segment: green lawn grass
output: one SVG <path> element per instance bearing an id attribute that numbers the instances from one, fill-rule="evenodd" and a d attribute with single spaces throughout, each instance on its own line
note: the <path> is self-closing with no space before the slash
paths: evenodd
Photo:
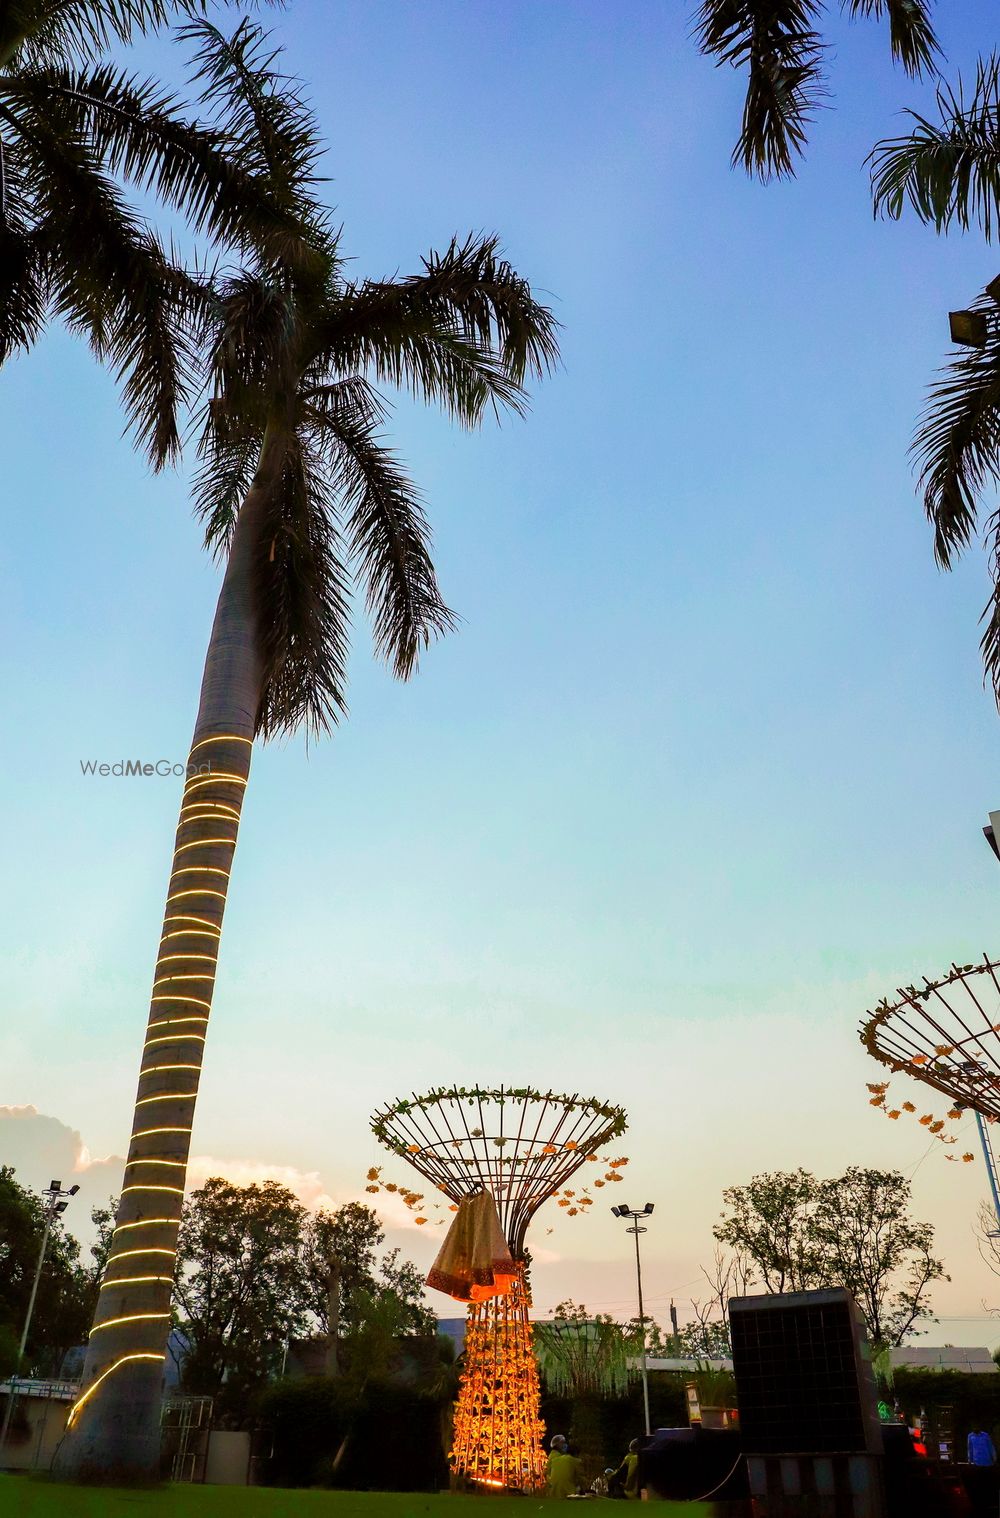
<path id="1" fill-rule="evenodd" d="M 555 1503 L 536 1498 L 303 1490 L 186 1485 L 173 1485 L 152 1490 L 97 1489 L 11 1475 L 0 1477 L 0 1518 L 530 1518 L 543 1510 L 554 1518 Z M 720 1518 L 725 1509 L 712 1503 L 653 1503 L 656 1518 Z M 604 1502 L 586 1505 L 600 1507 L 604 1517 L 636 1510 Z M 558 1505 L 570 1516 L 573 1510 L 565 1503 Z"/>

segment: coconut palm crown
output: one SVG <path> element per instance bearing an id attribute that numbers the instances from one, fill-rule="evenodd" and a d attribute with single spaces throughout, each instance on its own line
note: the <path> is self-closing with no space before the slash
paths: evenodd
<path id="1" fill-rule="evenodd" d="M 823 0 L 702 0 L 693 25 L 701 53 L 746 71 L 747 84 L 741 132 L 733 153 L 733 162 L 763 180 L 794 175 L 796 158 L 804 152 L 809 127 L 826 94 L 826 60 L 830 47 L 821 30 L 826 6 Z M 843 0 L 843 8 L 851 18 L 871 17 L 888 21 L 891 55 L 911 77 L 933 72 L 939 51 L 930 17 L 930 0 Z"/>
<path id="2" fill-rule="evenodd" d="M 186 27 L 204 99 L 242 168 L 308 235 L 310 257 L 284 251 L 278 238 L 258 247 L 242 269 L 218 280 L 204 305 L 199 334 L 210 382 L 201 412 L 196 503 L 225 570 L 209 643 L 176 836 L 120 1205 L 81 1384 L 56 1461 L 58 1471 L 106 1480 L 149 1477 L 158 1468 L 160 1402 L 181 1205 L 230 874 L 255 739 L 301 728 L 314 734 L 332 726 L 344 710 L 351 585 L 362 585 L 376 650 L 399 678 L 409 677 L 427 643 L 454 623 L 436 582 L 425 513 L 414 484 L 381 435 L 388 409 L 382 388 L 407 389 L 471 427 L 492 411 L 525 409 L 527 380 L 547 373 L 557 358 L 556 323 L 488 236 L 452 241 L 411 276 L 372 281 L 347 278 L 338 234 L 314 193 L 320 140 L 311 113 L 294 84 L 278 74 L 264 33 L 244 22 L 230 38 L 201 18 Z"/>
<path id="3" fill-rule="evenodd" d="M 97 357 L 111 365 L 121 382 L 128 424 L 156 468 L 179 453 L 178 411 L 190 382 L 189 322 L 200 309 L 203 287 L 181 270 L 124 196 L 123 182 L 153 192 L 160 201 L 182 212 L 192 230 L 240 251 L 257 242 L 293 257 L 298 230 L 287 208 L 279 212 L 263 188 L 229 152 L 225 134 L 189 120 L 179 100 L 148 79 L 131 76 L 105 58 L 106 49 L 192 12 L 196 0 L 10 0 L 0 6 L 0 365 L 15 351 L 31 348 L 52 315 L 89 340 Z"/>

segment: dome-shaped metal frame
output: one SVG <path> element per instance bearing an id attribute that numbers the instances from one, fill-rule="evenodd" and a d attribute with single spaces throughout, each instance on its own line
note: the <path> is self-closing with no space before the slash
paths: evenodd
<path id="1" fill-rule="evenodd" d="M 896 1001 L 884 1000 L 860 1026 L 860 1039 L 872 1056 L 894 1073 L 903 1072 L 947 1095 L 956 1105 L 970 1108 L 989 1119 L 1000 1118 L 1000 965 L 985 955 L 981 964 L 952 965 L 950 973 L 935 982 L 924 978 L 923 985 L 898 988 Z"/>
<path id="2" fill-rule="evenodd" d="M 624 1110 L 593 1098 L 544 1092 L 525 1087 L 476 1088 L 440 1087 L 422 1096 L 414 1094 L 374 1114 L 370 1126 L 381 1143 L 413 1165 L 427 1180 L 455 1203 L 486 1188 L 493 1194 L 508 1245 L 518 1258 L 523 1252 L 525 1234 L 532 1216 L 598 1148 L 623 1134 L 628 1123 Z"/>

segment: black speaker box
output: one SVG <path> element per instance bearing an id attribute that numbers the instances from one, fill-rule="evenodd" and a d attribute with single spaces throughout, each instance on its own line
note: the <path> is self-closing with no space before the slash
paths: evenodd
<path id="1" fill-rule="evenodd" d="M 850 1293 L 841 1287 L 826 1290 L 735 1298 L 729 1305 L 734 1364 L 743 1448 L 747 1455 L 853 1453 L 881 1454 L 883 1446 L 870 1353 L 863 1316 Z"/>

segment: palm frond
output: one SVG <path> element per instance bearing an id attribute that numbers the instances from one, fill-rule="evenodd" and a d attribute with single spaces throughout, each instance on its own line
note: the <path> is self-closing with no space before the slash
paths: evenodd
<path id="1" fill-rule="evenodd" d="M 215 306 L 211 314 L 211 337 L 208 356 L 208 375 L 216 396 L 225 397 L 226 408 L 214 414 L 216 418 L 237 417 L 252 421 L 262 433 L 276 388 L 283 385 L 292 392 L 299 376 L 294 371 L 300 316 L 293 294 L 285 284 L 264 279 L 246 271 L 217 285 Z"/>
<path id="2" fill-rule="evenodd" d="M 954 223 L 964 230 L 977 223 L 990 240 L 1000 218 L 1000 60 L 994 56 L 978 64 L 975 87 L 966 101 L 961 80 L 954 89 L 943 83 L 935 93 L 940 120 L 933 121 L 913 111 L 907 113 L 915 125 L 907 135 L 878 142 L 870 157 L 873 200 L 876 212 L 898 219 L 908 203 L 922 221 L 933 224 L 940 232 Z"/>
<path id="3" fill-rule="evenodd" d="M 228 409 L 221 397 L 209 402 L 199 442 L 199 466 L 191 482 L 195 513 L 203 521 L 205 529 L 204 544 L 219 557 L 228 552 L 239 511 L 251 487 L 259 464 L 262 436 L 258 430 L 224 421 Z"/>
<path id="4" fill-rule="evenodd" d="M 933 27 L 927 0 L 849 0 L 848 11 L 853 16 L 861 15 L 878 19 L 888 16 L 892 56 L 911 77 L 920 77 L 923 73 L 934 71 L 940 50 Z"/>
<path id="5" fill-rule="evenodd" d="M 3 77 L 3 94 L 13 111 L 26 122 L 45 120 L 68 136 L 82 139 L 111 173 L 154 193 L 162 202 L 180 208 L 192 229 L 247 253 L 256 248 L 295 264 L 311 256 L 302 246 L 310 234 L 290 206 L 280 203 L 253 169 L 241 163 L 227 134 L 181 118 L 178 98 L 107 64 L 84 71 L 61 65 L 47 65 Z"/>
<path id="6" fill-rule="evenodd" d="M 0 365 L 17 349 L 28 350 L 39 335 L 44 325 L 48 300 L 48 271 L 45 257 L 37 233 L 16 228 L 7 223 L 0 223 Z"/>
<path id="7" fill-rule="evenodd" d="M 823 97 L 823 61 L 825 46 L 815 25 L 821 6 L 820 0 L 703 0 L 694 25 L 701 52 L 731 66 L 747 69 L 748 79 L 741 132 L 732 159 L 763 180 L 794 174 L 795 158 L 804 152 L 807 129 Z"/>
<path id="8" fill-rule="evenodd" d="M 985 488 L 1000 481 L 1000 333 L 996 306 L 984 295 L 974 307 L 990 317 L 986 346 L 958 350 L 931 389 L 911 448 L 917 462 L 927 515 L 933 526 L 936 559 L 947 569 L 969 544 L 976 527 L 981 495 Z"/>
<path id="9" fill-rule="evenodd" d="M 389 409 L 384 399 L 369 381 L 362 375 L 349 375 L 336 382 L 311 381 L 307 374 L 301 392 L 302 400 L 312 418 L 321 424 L 327 420 L 335 421 L 341 417 L 346 409 L 368 427 L 377 428 L 388 419 Z"/>
<path id="10" fill-rule="evenodd" d="M 53 307 L 71 328 L 87 335 L 98 358 L 111 360 L 122 386 L 127 423 L 156 468 L 179 454 L 178 409 L 186 401 L 192 383 L 194 359 L 190 341 L 205 292 L 171 262 L 157 241 L 129 210 L 113 183 L 88 159 L 82 149 L 39 120 L 28 126 L 21 120 L 20 147 L 33 172 L 39 216 L 38 237 L 47 261 Z"/>
<path id="11" fill-rule="evenodd" d="M 0 29 L 10 39 L 23 38 L 18 57 L 20 62 L 31 64 L 60 57 L 86 61 L 101 55 L 115 42 L 127 44 L 137 36 L 160 29 L 180 17 L 187 17 L 209 9 L 209 0 L 14 0 L 4 8 L 8 14 L 0 20 Z M 286 0 L 255 0 L 259 3 L 283 6 Z"/>
<path id="12" fill-rule="evenodd" d="M 987 525 L 988 553 L 992 585 L 991 592 L 981 618 L 984 628 L 980 645 L 984 663 L 985 678 L 991 685 L 998 707 L 1000 707 L 1000 511 L 994 511 Z"/>
<path id="13" fill-rule="evenodd" d="M 556 1308 L 554 1317 L 548 1321 L 536 1321 L 532 1326 L 534 1349 L 549 1392 L 575 1398 L 588 1395 L 615 1397 L 627 1392 L 630 1380 L 636 1375 L 637 1344 L 636 1337 L 606 1315 L 587 1315 L 585 1309 L 566 1302 Z"/>
<path id="14" fill-rule="evenodd" d="M 415 671 L 421 650 L 456 625 L 456 619 L 441 597 L 430 552 L 430 529 L 415 486 L 370 425 L 367 394 L 359 408 L 352 382 L 347 382 L 336 401 L 329 387 L 323 412 L 310 418 L 318 424 L 317 441 L 330 458 L 336 490 L 346 509 L 346 530 L 350 551 L 366 587 L 366 604 L 372 616 L 375 651 L 390 664 L 397 677 L 406 679 Z"/>
<path id="15" fill-rule="evenodd" d="M 208 20 L 198 19 L 179 29 L 181 38 L 194 44 L 193 81 L 201 86 L 201 102 L 214 111 L 234 148 L 241 167 L 262 182 L 271 196 L 292 215 L 309 222 L 317 236 L 326 220 L 310 194 L 316 182 L 315 164 L 322 147 L 317 125 L 296 81 L 278 72 L 275 65 L 281 49 L 270 48 L 267 33 L 244 19 L 230 38 Z"/>
<path id="16" fill-rule="evenodd" d="M 285 443 L 278 477 L 267 493 L 267 509 L 258 546 L 255 579 L 264 685 L 257 729 L 266 738 L 303 727 L 311 734 L 327 731 L 346 710 L 345 690 L 350 618 L 347 576 L 338 547 L 330 483 L 300 438 L 290 433 Z"/>
<path id="17" fill-rule="evenodd" d="M 441 404 L 456 418 L 471 426 L 480 420 L 486 406 L 522 411 L 528 401 L 523 383 L 528 375 L 540 376 L 550 371 L 558 359 L 558 326 L 551 312 L 535 300 L 528 285 L 499 254 L 496 238 L 468 238 L 463 244 L 454 239 L 442 255 L 431 253 L 424 261 L 424 273 L 390 281 L 368 281 L 344 284 L 317 330 L 316 349 L 320 361 L 341 372 L 372 370 L 381 381 L 408 387 L 424 399 Z"/>

